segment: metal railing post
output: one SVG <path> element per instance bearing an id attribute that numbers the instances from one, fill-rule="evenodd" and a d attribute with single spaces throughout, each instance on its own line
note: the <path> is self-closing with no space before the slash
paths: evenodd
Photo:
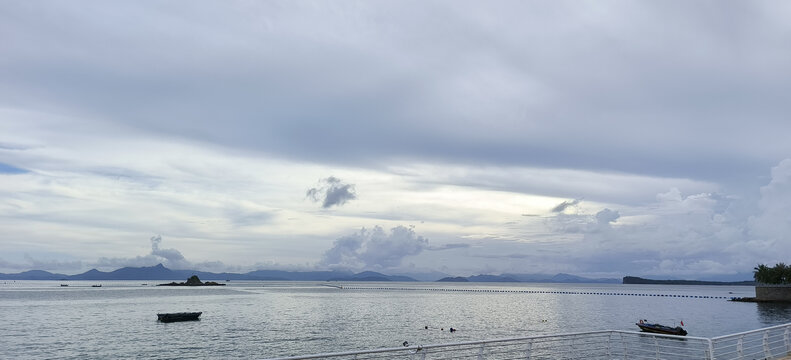
<path id="1" fill-rule="evenodd" d="M 764 354 L 765 358 L 770 358 L 771 356 L 771 352 L 769 346 L 769 332 L 765 330 L 763 338 L 763 344 Z"/>
<path id="2" fill-rule="evenodd" d="M 478 360 L 482 360 L 485 358 L 483 357 L 485 344 L 484 342 L 483 344 L 481 344 L 478 356 L 477 357 Z"/>
<path id="3" fill-rule="evenodd" d="M 529 340 L 527 344 L 527 347 L 525 357 L 528 360 L 531 358 L 532 346 L 532 340 Z"/>
<path id="4" fill-rule="evenodd" d="M 786 351 L 786 355 L 787 354 L 791 352 L 791 332 L 789 331 L 789 327 L 786 327 L 784 333 L 784 342 Z"/>
<path id="5" fill-rule="evenodd" d="M 623 349 L 623 353 L 624 359 L 628 359 L 628 353 L 627 346 L 623 338 L 623 334 L 621 333 L 619 333 L 620 337 L 620 339 Z"/>
<path id="6" fill-rule="evenodd" d="M 708 348 L 707 353 L 708 351 L 707 358 L 708 359 L 713 360 L 715 359 L 713 342 L 711 338 L 707 339 L 708 344 Z"/>
<path id="7" fill-rule="evenodd" d="M 611 359 L 612 357 L 612 345 L 611 345 L 613 333 L 611 332 L 610 332 L 607 339 L 607 346 L 606 344 L 607 350 L 607 357 Z"/>
<path id="8" fill-rule="evenodd" d="M 743 343 L 744 335 L 743 335 L 739 337 L 737 343 L 737 352 L 740 358 L 743 358 L 744 354 L 743 353 Z"/>
<path id="9" fill-rule="evenodd" d="M 659 360 L 660 359 L 659 346 L 658 341 L 658 337 L 654 337 L 655 355 L 655 359 Z"/>

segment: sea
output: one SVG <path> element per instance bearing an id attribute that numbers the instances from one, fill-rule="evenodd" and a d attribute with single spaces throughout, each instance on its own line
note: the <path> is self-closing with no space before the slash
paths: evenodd
<path id="1" fill-rule="evenodd" d="M 713 337 L 791 322 L 791 305 L 732 302 L 731 297 L 754 297 L 754 288 L 746 286 L 685 286 L 663 285 L 405 282 L 395 283 L 232 281 L 218 287 L 160 287 L 154 285 L 170 281 L 20 281 L 0 280 L 0 359 L 98 359 L 121 358 L 174 359 L 259 359 L 319 353 L 398 347 L 406 340 L 412 346 L 551 334 L 608 330 L 638 331 L 635 323 L 641 319 L 672 326 L 683 324 L 690 336 Z M 157 321 L 157 313 L 203 311 L 200 321 L 162 323 Z"/>

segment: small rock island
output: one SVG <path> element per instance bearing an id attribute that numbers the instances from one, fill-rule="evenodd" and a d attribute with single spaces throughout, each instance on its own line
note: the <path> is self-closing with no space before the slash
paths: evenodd
<path id="1" fill-rule="evenodd" d="M 156 286 L 225 286 L 226 284 L 209 281 L 205 282 L 201 282 L 197 275 L 192 275 L 186 282 L 176 283 L 178 282 L 173 282 L 165 284 L 159 284 Z"/>

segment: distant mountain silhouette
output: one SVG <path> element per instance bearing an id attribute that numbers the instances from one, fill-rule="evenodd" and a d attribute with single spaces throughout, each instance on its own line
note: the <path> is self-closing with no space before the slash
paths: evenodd
<path id="1" fill-rule="evenodd" d="M 388 281 L 407 282 L 418 281 L 414 279 L 406 276 L 393 276 L 382 274 L 377 272 L 369 271 L 366 271 L 359 273 L 348 276 L 332 278 L 327 281 Z"/>
<path id="2" fill-rule="evenodd" d="M 109 272 L 100 271 L 96 269 L 92 269 L 84 273 L 73 275 L 56 274 L 39 270 L 33 270 L 15 274 L 6 274 L 0 273 L 0 280 L 176 280 L 188 278 L 194 275 L 206 280 L 273 280 L 296 281 L 418 281 L 412 278 L 404 276 L 392 276 L 370 271 L 357 273 L 338 271 L 326 271 L 296 272 L 273 270 L 258 270 L 242 274 L 232 273 L 215 273 L 190 270 L 171 270 L 159 264 L 151 267 L 125 267 Z"/>
<path id="3" fill-rule="evenodd" d="M 60 280 L 65 279 L 69 277 L 68 275 L 46 272 L 48 271 L 36 270 L 32 270 L 14 274 L 4 274 L 0 273 L 0 279 L 5 280 Z"/>
<path id="4" fill-rule="evenodd" d="M 13 274 L 0 274 L 0 280 L 153 280 L 182 280 L 196 275 L 205 280 L 270 280 L 293 281 L 384 281 L 407 282 L 419 281 L 410 276 L 400 275 L 388 275 L 372 271 L 365 271 L 358 273 L 343 271 L 308 271 L 304 272 L 275 270 L 258 270 L 245 273 L 216 273 L 191 270 L 171 270 L 159 264 L 151 267 L 125 267 L 109 272 L 105 272 L 95 269 L 76 275 L 67 275 L 38 270 L 34 270 Z M 553 275 L 539 274 L 506 274 L 497 275 L 478 275 L 467 277 L 455 277 L 447 276 L 437 280 L 445 282 L 453 281 L 482 282 L 529 282 L 552 283 L 621 283 L 622 279 L 591 279 L 563 273 Z"/>
<path id="5" fill-rule="evenodd" d="M 610 283 L 614 284 L 621 283 L 621 279 L 609 278 L 597 278 L 595 279 L 577 276 L 563 273 L 559 273 L 554 275 L 542 274 L 508 274 L 506 273 L 501 276 L 512 278 L 520 282 L 554 283 Z"/>
<path id="6" fill-rule="evenodd" d="M 468 281 L 473 282 L 520 282 L 512 277 L 497 275 L 476 275 L 474 276 L 467 277 Z"/>

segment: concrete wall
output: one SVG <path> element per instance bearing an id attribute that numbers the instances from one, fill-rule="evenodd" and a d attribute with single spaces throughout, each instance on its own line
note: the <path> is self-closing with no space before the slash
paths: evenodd
<path id="1" fill-rule="evenodd" d="M 763 301 L 786 301 L 791 302 L 791 286 L 787 285 L 758 285 L 755 287 L 756 295 L 756 299 Z"/>

